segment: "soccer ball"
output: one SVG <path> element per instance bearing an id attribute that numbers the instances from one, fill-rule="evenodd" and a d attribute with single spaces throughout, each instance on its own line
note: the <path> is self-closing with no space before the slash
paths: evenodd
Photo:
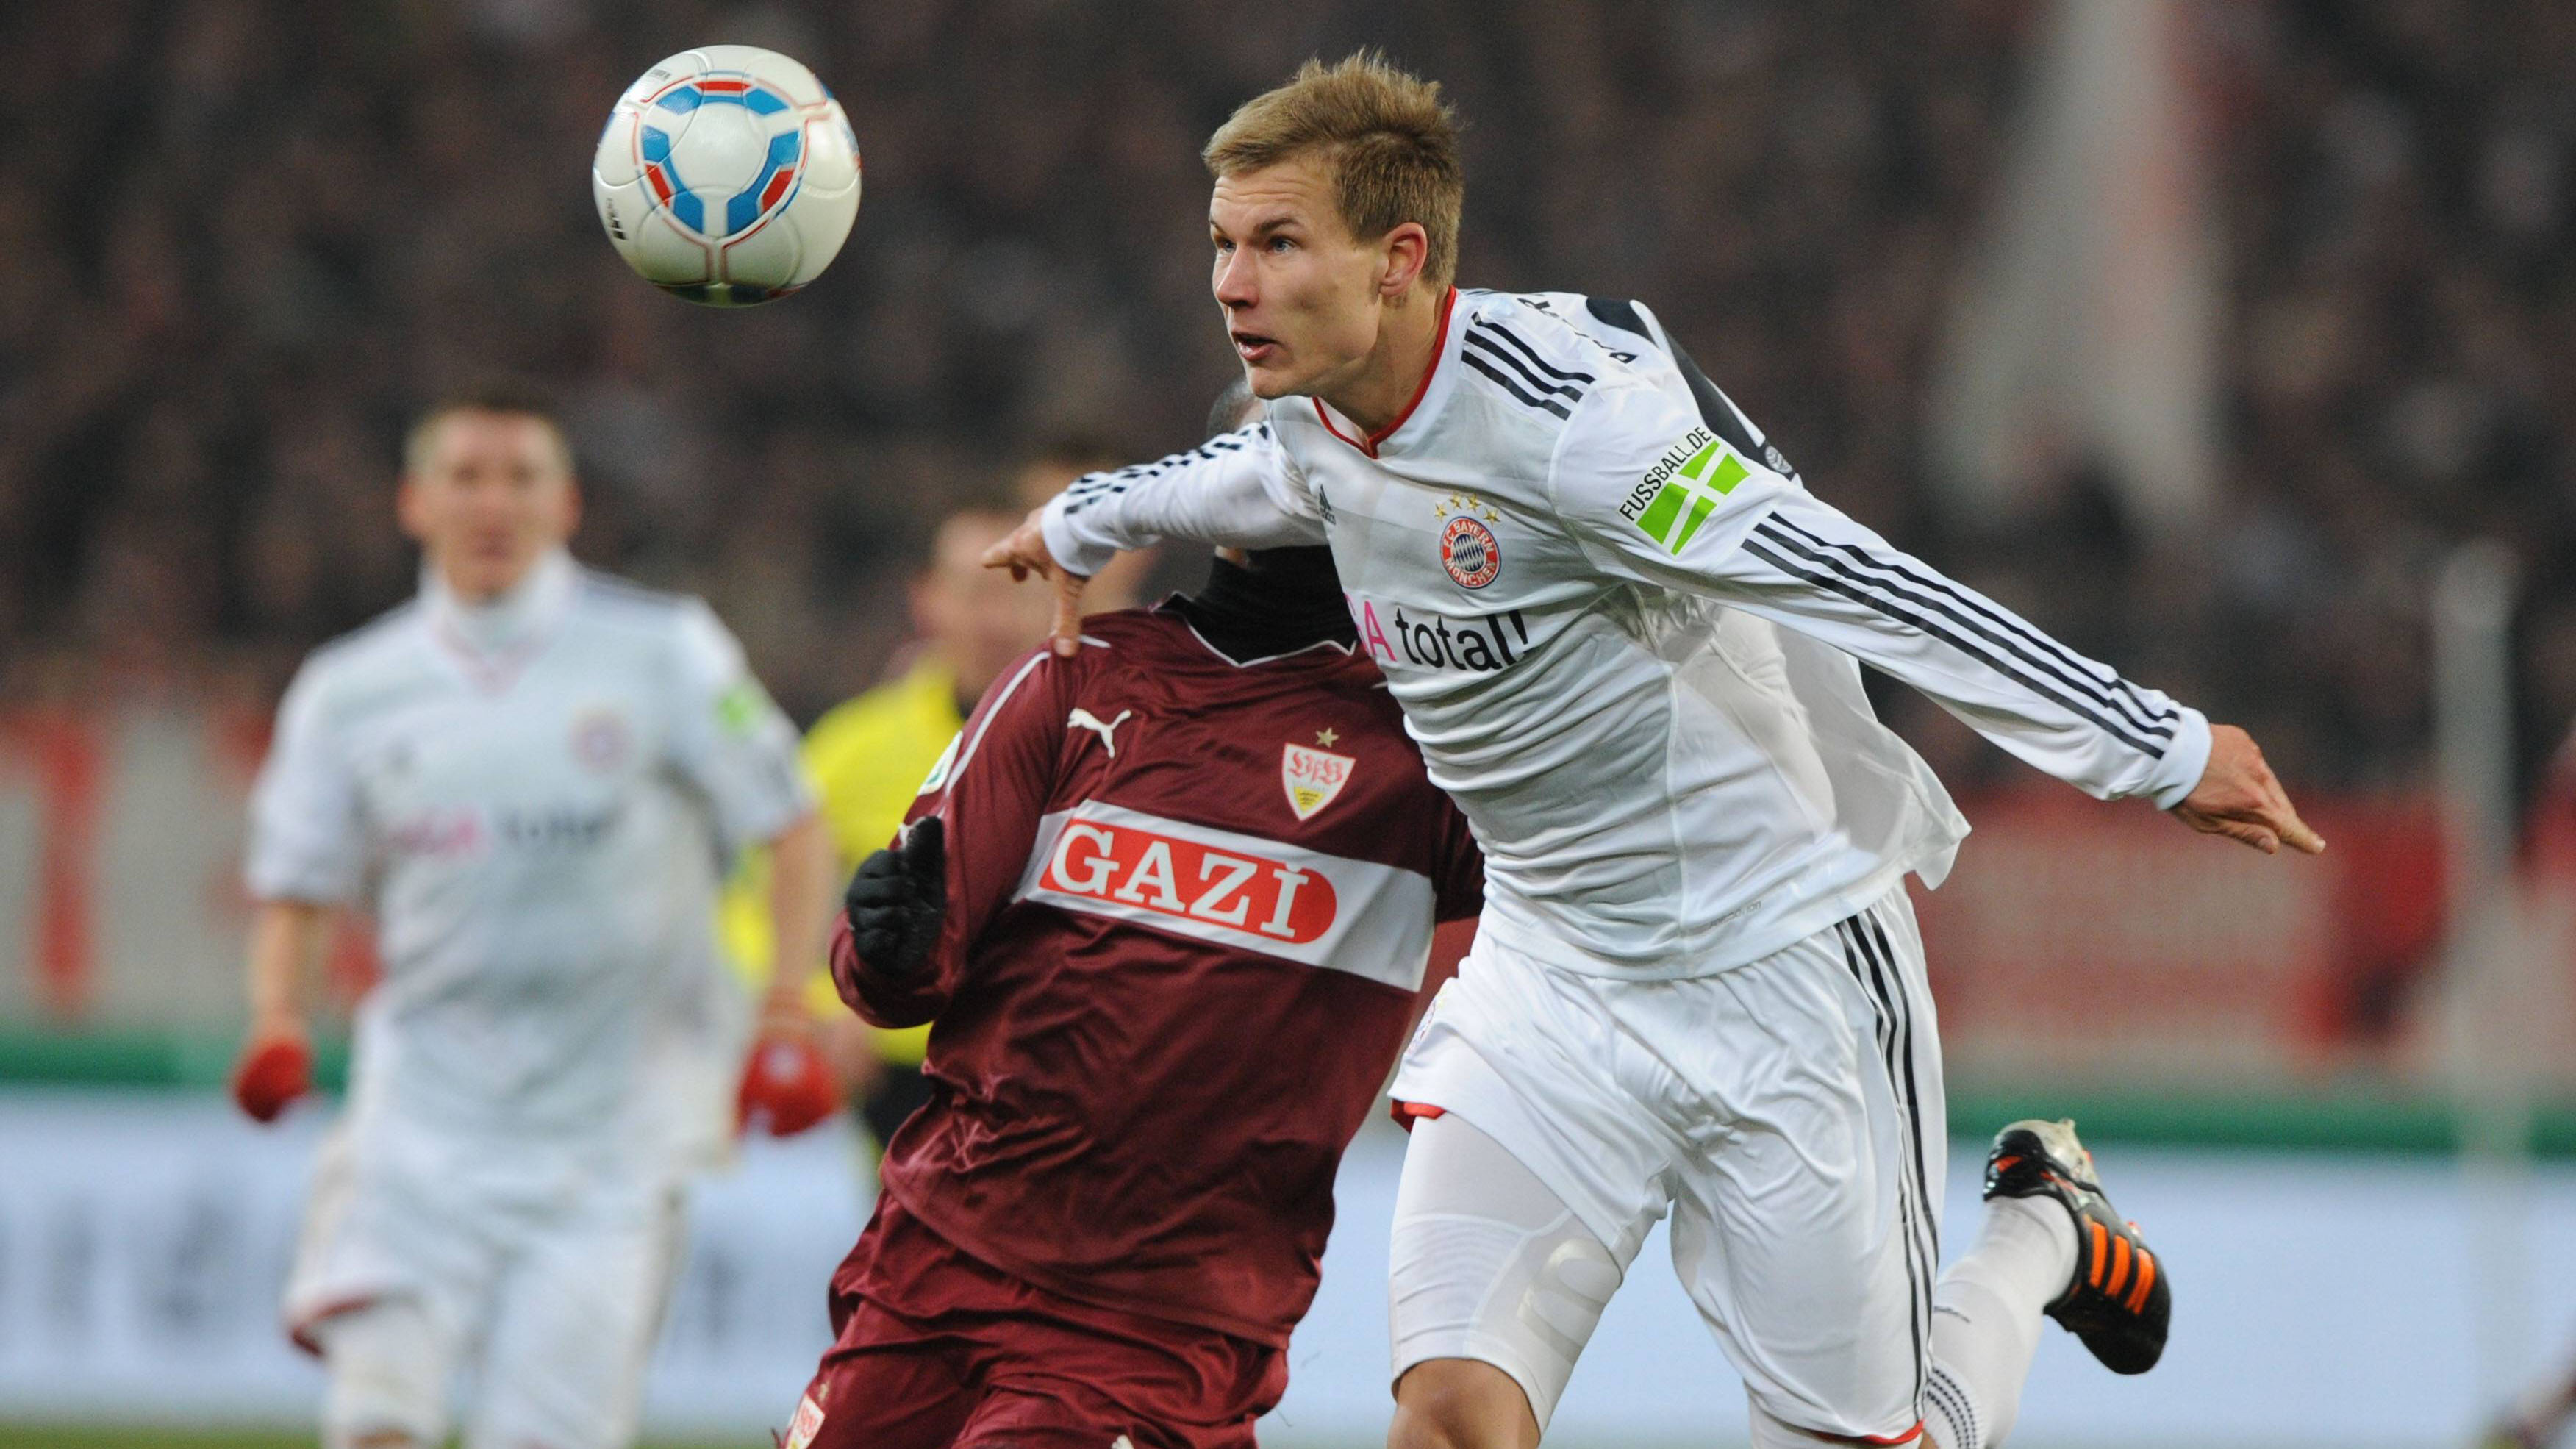
<path id="1" fill-rule="evenodd" d="M 592 177 L 595 204 L 612 245 L 636 273 L 679 298 L 714 306 L 750 305 L 785 296 L 810 283 L 836 255 L 849 231 L 861 198 L 861 165 L 855 137 L 840 105 L 805 65 L 757 46 L 711 45 L 672 55 L 649 70 L 617 100 L 599 142 Z"/>

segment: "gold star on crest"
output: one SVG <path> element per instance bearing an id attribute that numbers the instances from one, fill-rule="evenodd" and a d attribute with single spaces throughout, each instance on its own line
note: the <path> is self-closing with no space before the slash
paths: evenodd
<path id="1" fill-rule="evenodd" d="M 1338 733 L 1328 727 L 1317 732 L 1316 742 L 1319 747 L 1329 748 L 1336 744 L 1339 737 Z"/>

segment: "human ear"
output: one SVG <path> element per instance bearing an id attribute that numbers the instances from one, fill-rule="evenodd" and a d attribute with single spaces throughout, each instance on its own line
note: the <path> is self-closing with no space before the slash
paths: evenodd
<path id="1" fill-rule="evenodd" d="M 1405 293 L 1422 274 L 1428 256 L 1428 238 L 1426 229 L 1417 222 L 1404 222 L 1391 229 L 1382 241 L 1382 262 L 1377 289 L 1383 301 L 1394 301 Z"/>
<path id="2" fill-rule="evenodd" d="M 396 501 L 397 520 L 406 536 L 418 543 L 427 543 L 430 523 L 422 484 L 407 471 L 398 482 Z"/>

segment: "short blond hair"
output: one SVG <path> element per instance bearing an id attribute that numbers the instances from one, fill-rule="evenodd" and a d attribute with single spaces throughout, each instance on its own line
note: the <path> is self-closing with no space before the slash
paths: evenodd
<path id="1" fill-rule="evenodd" d="M 456 415 L 472 413 L 529 417 L 541 423 L 550 436 L 555 456 L 568 475 L 572 470 L 572 454 L 549 393 L 536 385 L 511 376 L 478 379 L 441 397 L 413 423 L 404 438 L 403 458 L 406 471 L 419 474 L 427 467 L 440 425 Z"/>
<path id="2" fill-rule="evenodd" d="M 1333 171 L 1339 213 L 1353 235 L 1364 240 L 1381 237 L 1408 220 L 1420 224 L 1428 237 L 1423 275 L 1434 286 L 1446 285 L 1455 274 L 1464 181 L 1457 145 L 1458 123 L 1454 111 L 1441 100 L 1439 85 L 1405 72 L 1374 51 L 1362 50 L 1331 66 L 1312 58 L 1285 84 L 1244 103 L 1213 135 L 1201 154 L 1212 175 L 1221 178 L 1315 155 Z"/>

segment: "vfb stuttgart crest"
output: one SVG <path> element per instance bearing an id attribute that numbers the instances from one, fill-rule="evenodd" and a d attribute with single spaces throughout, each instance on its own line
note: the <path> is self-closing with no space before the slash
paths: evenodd
<path id="1" fill-rule="evenodd" d="M 1282 783 L 1293 812 L 1302 823 L 1333 802 L 1350 778 L 1355 762 L 1353 758 L 1294 743 L 1283 746 Z"/>

